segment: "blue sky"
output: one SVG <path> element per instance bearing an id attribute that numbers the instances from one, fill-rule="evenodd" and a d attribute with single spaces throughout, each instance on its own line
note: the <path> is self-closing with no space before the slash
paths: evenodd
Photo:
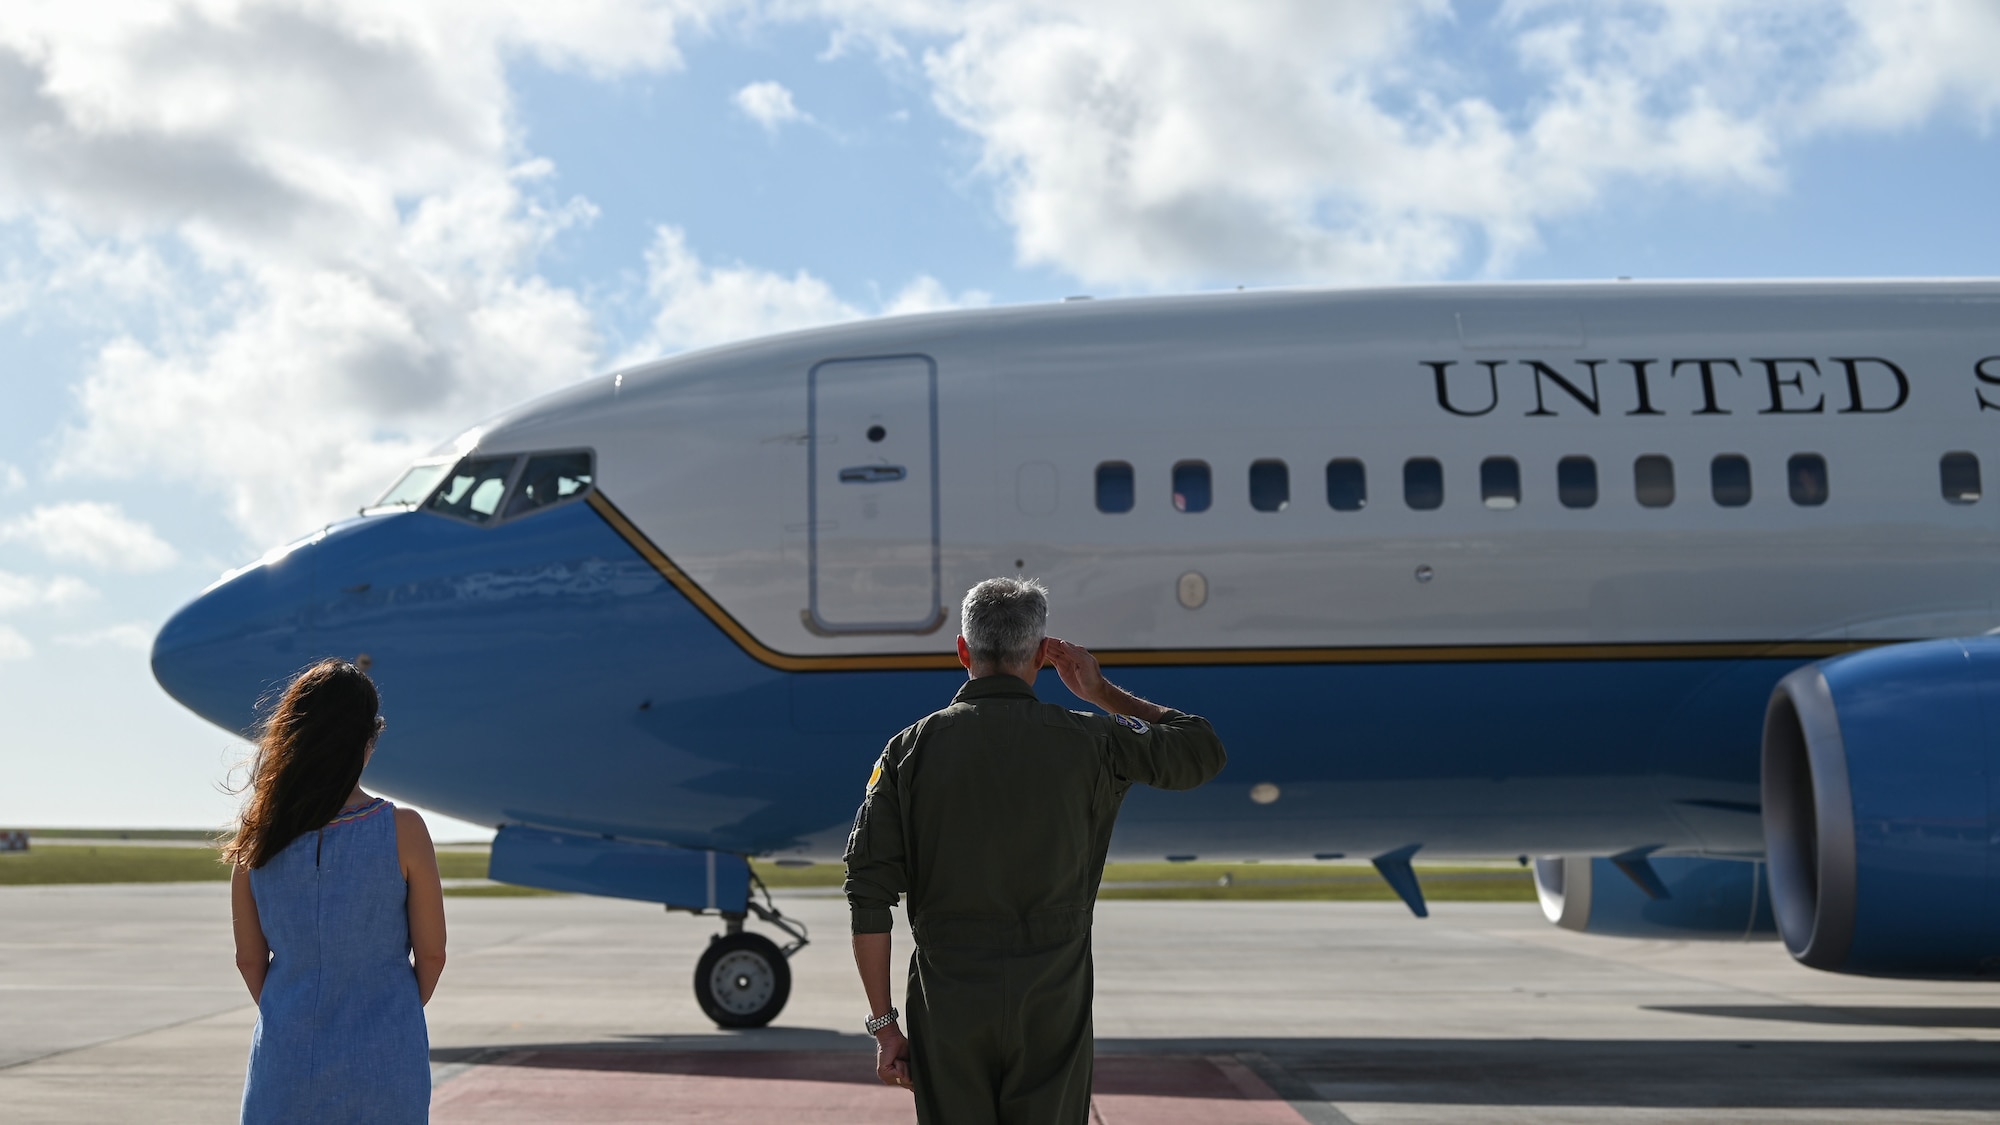
<path id="1" fill-rule="evenodd" d="M 0 27 L 0 668 L 0 824 L 219 825 L 233 804 L 216 786 L 245 747 L 179 710 L 150 681 L 144 650 L 157 624 L 220 572 L 369 499 L 408 457 L 499 408 L 630 359 L 882 311 L 1223 287 L 1605 277 L 1995 276 L 1999 242 L 2000 10 L 1985 0 L 1657 3 L 1352 4 L 1282 0 L 1236 5 L 1018 0 L 599 0 L 595 3 L 181 0 L 142 7 L 106 1 L 37 12 Z"/>

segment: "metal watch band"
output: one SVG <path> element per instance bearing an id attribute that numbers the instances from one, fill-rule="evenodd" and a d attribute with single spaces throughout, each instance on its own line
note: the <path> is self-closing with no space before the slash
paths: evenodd
<path id="1" fill-rule="evenodd" d="M 866 1031 L 872 1035 L 893 1024 L 899 1019 L 899 1011 L 892 1005 L 883 1016 L 869 1018 L 865 1022 Z"/>

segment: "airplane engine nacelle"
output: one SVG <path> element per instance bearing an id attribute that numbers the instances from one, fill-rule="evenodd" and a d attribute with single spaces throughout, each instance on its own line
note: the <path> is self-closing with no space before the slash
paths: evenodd
<path id="1" fill-rule="evenodd" d="M 1657 881 L 1650 891 L 1620 868 L 1612 858 L 1567 856 L 1536 858 L 1533 865 L 1537 894 L 1546 918 L 1565 928 L 1593 934 L 1658 939 L 1709 940 L 1750 940 L 1776 937 L 1763 864 L 1746 861 L 1684 857 L 1654 857 L 1644 860 L 1644 872 Z"/>
<path id="2" fill-rule="evenodd" d="M 1995 808 L 2000 791 L 2000 638 L 1898 644 L 1836 658 L 1797 670 L 1780 683 L 1768 706 L 1762 753 L 1762 806 L 1775 912 L 1785 944 L 1801 963 L 1828 971 L 1892 977 L 1978 977 L 2000 973 L 2000 875 Z"/>

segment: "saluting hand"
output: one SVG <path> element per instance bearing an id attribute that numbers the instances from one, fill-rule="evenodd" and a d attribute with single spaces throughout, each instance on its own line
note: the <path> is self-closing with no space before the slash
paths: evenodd
<path id="1" fill-rule="evenodd" d="M 878 1047 L 877 1060 L 877 1075 L 884 1084 L 912 1089 L 909 1066 L 909 1042 L 897 1025 L 892 1024 L 876 1033 Z"/>
<path id="2" fill-rule="evenodd" d="M 1067 688 L 1079 698 L 1089 702 L 1097 702 L 1108 685 L 1102 674 L 1098 661 L 1087 649 L 1050 636 L 1047 647 L 1047 656 Z"/>
<path id="3" fill-rule="evenodd" d="M 1079 698 L 1113 714 L 1128 715 L 1150 722 L 1159 722 L 1166 713 L 1166 709 L 1137 697 L 1108 682 L 1103 675 L 1097 658 L 1083 647 L 1051 637 L 1047 639 L 1046 656 L 1070 691 Z"/>

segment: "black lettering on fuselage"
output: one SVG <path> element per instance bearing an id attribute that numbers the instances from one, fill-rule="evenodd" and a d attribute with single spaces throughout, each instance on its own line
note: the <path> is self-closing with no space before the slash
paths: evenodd
<path id="1" fill-rule="evenodd" d="M 1452 414 L 1464 417 L 1478 417 L 1492 412 L 1497 405 L 1497 368 L 1502 364 L 1490 361 L 1477 361 L 1487 369 L 1489 384 L 1489 402 L 1484 408 L 1475 410 L 1462 409 L 1452 404 L 1447 376 L 1448 369 L 1456 365 L 1456 361 L 1431 362 L 1421 361 L 1422 365 L 1431 369 L 1435 378 L 1437 400 L 1441 407 Z"/>
<path id="2" fill-rule="evenodd" d="M 1716 377 L 1723 372 L 1743 379 L 1743 362 L 1760 367 L 1769 403 L 1755 412 L 1760 415 L 1892 414 L 1906 406 L 1913 390 L 1908 374 L 1896 362 L 1880 357 L 1778 357 L 1739 359 L 1719 357 L 1658 359 L 1580 359 L 1557 361 L 1575 364 L 1580 373 L 1567 375 L 1553 362 L 1538 359 L 1418 361 L 1431 374 L 1438 406 L 1454 416 L 1473 418 L 1493 414 L 1499 405 L 1499 374 L 1509 363 L 1525 369 L 1532 384 L 1534 402 L 1526 417 L 1558 417 L 1564 394 L 1595 418 L 1604 414 L 1600 369 L 1611 362 L 1625 366 L 1632 376 L 1635 405 L 1625 416 L 1666 416 L 1652 398 L 1653 365 L 1665 365 L 1670 379 L 1689 367 L 1698 374 L 1701 392 L 1700 407 L 1689 412 L 1696 416 L 1729 416 L 1735 412 L 1722 406 Z M 1975 393 L 1980 411 L 2000 411 L 2000 355 L 1991 355 L 1974 363 Z M 1454 398 L 1451 373 L 1461 362 L 1484 369 L 1487 385 L 1487 402 L 1475 406 Z M 1839 364 L 1849 400 L 1836 410 L 1829 410 L 1823 363 Z M 1551 398 L 1548 392 L 1551 383 L 1561 394 Z"/>
<path id="3" fill-rule="evenodd" d="M 1631 368 L 1634 378 L 1638 408 L 1627 412 L 1627 416 L 1654 415 L 1662 415 L 1666 413 L 1653 407 L 1650 396 L 1648 367 L 1656 361 L 1651 359 L 1626 359 L 1618 361 Z"/>
<path id="4" fill-rule="evenodd" d="M 1600 391 L 1596 370 L 1603 360 L 1581 360 L 1575 361 L 1588 369 L 1590 393 L 1586 396 L 1580 388 L 1548 365 L 1538 360 L 1527 360 L 1534 382 L 1536 405 L 1526 416 L 1555 416 L 1557 412 L 1546 408 L 1543 396 L 1543 379 L 1551 381 L 1582 405 L 1594 416 L 1600 414 Z"/>
<path id="5" fill-rule="evenodd" d="M 1718 407 L 1714 377 L 1714 370 L 1726 364 L 1739 379 L 1742 374 L 1736 360 L 1723 358 L 1677 359 L 1671 362 L 1669 373 L 1670 377 L 1676 376 L 1683 366 L 1693 366 L 1698 369 L 1702 386 L 1704 406 L 1693 413 L 1699 415 L 1726 415 L 1733 412 Z"/>
<path id="6" fill-rule="evenodd" d="M 1981 383 L 2000 386 L 2000 355 L 1984 357 L 1975 364 L 1975 376 Z M 1981 411 L 1992 410 L 2000 410 L 2000 404 L 1989 400 L 1981 389 L 1975 387 L 1975 395 L 1979 402 Z M 1989 365 L 1996 369 L 1989 372 Z"/>
<path id="7" fill-rule="evenodd" d="M 1850 394 L 1850 405 L 1838 412 L 1844 414 L 1877 414 L 1890 413 L 1900 409 L 1908 400 L 1910 389 L 1909 379 L 1896 364 L 1885 359 L 1870 357 L 1833 357 L 1832 361 L 1843 366 Z M 1864 404 L 1859 368 L 1863 364 L 1875 364 L 1886 370 L 1896 382 L 1897 396 L 1894 402 L 1886 406 L 1871 407 Z"/>
<path id="8" fill-rule="evenodd" d="M 1809 406 L 1785 406 L 1784 393 L 1787 388 L 1794 390 L 1803 398 L 1805 391 L 1803 385 L 1804 369 L 1809 369 L 1817 379 L 1821 372 L 1816 360 L 1809 358 L 1769 358 L 1750 361 L 1764 367 L 1770 395 L 1770 406 L 1758 413 L 1763 414 L 1816 414 L 1824 412 L 1825 398 L 1823 391 Z M 1780 365 L 1794 365 L 1800 369 L 1788 376 L 1781 373 Z"/>

